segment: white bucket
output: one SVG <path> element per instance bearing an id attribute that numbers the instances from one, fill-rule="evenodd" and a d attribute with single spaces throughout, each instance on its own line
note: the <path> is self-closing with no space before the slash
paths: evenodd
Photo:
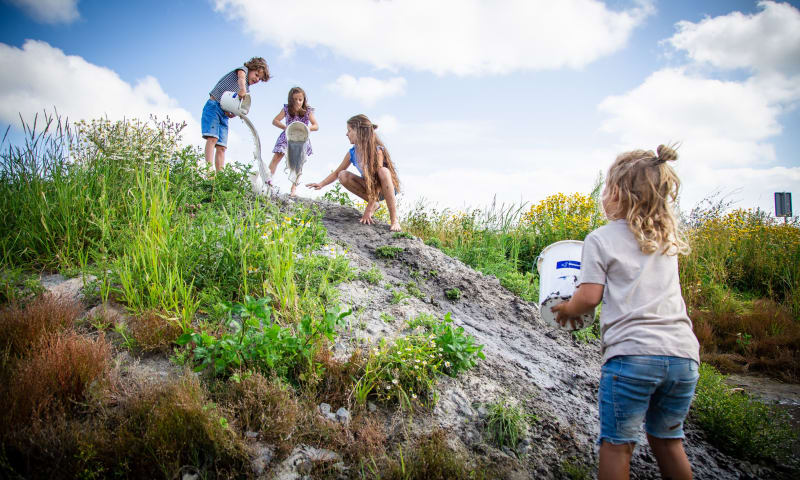
<path id="1" fill-rule="evenodd" d="M 220 104 L 223 110 L 238 116 L 244 116 L 248 114 L 251 103 L 250 95 L 248 94 L 243 97 L 239 97 L 237 92 L 225 91 L 220 100 Z"/>
<path id="2" fill-rule="evenodd" d="M 540 290 L 539 300 L 541 316 L 545 323 L 553 327 L 572 329 L 570 321 L 563 328 L 555 319 L 555 315 L 550 310 L 553 306 L 570 299 L 576 289 L 580 272 L 583 242 L 575 240 L 566 240 L 554 243 L 545 248 L 540 254 L 537 260 L 537 270 L 539 274 Z M 575 328 L 584 328 L 594 323 L 594 311 L 581 316 Z"/>

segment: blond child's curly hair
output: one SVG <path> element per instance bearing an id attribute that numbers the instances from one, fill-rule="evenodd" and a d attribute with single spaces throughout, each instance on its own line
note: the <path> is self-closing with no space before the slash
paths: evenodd
<path id="1" fill-rule="evenodd" d="M 267 82 L 271 78 L 268 66 L 264 58 L 260 57 L 253 57 L 248 61 L 243 64 L 249 70 L 262 70 L 262 80 L 260 81 Z"/>
<path id="2" fill-rule="evenodd" d="M 691 251 L 688 243 L 682 238 L 674 210 L 680 185 L 680 181 L 675 171 L 667 162 L 677 160 L 678 156 L 673 146 L 658 145 L 657 152 L 641 150 L 630 151 L 619 155 L 608 171 L 605 194 L 618 196 L 616 212 L 607 212 L 617 218 L 625 218 L 643 253 L 650 254 L 659 250 L 664 254 L 673 255 L 680 254 L 687 255 Z"/>

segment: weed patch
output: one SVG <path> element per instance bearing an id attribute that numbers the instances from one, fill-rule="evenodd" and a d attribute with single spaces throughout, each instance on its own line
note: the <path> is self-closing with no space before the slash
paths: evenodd
<path id="1" fill-rule="evenodd" d="M 790 440 L 796 438 L 797 434 L 790 425 L 787 414 L 756 401 L 742 393 L 734 393 L 724 382 L 725 377 L 710 365 L 703 363 L 700 367 L 700 378 L 691 410 L 691 417 L 707 434 L 709 441 L 724 451 L 737 457 L 756 460 L 783 459 L 790 453 L 789 448 Z"/>
<path id="2" fill-rule="evenodd" d="M 375 251 L 376 255 L 380 258 L 384 258 L 393 259 L 397 257 L 401 253 L 404 251 L 404 247 L 399 247 L 387 245 L 376 247 Z"/>
<path id="3" fill-rule="evenodd" d="M 461 290 L 456 287 L 455 287 L 445 291 L 445 294 L 448 299 L 452 301 L 456 301 L 461 298 L 462 294 Z"/>
<path id="4" fill-rule="evenodd" d="M 378 285 L 383 278 L 383 275 L 380 269 L 376 265 L 372 265 L 368 270 L 359 272 L 358 278 L 366 282 L 374 285 Z"/>
<path id="5" fill-rule="evenodd" d="M 68 298 L 49 295 L 42 295 L 37 297 L 24 307 L 16 304 L 8 305 L 0 311 L 0 349 L 6 351 L 13 356 L 19 356 L 26 355 L 45 335 L 59 332 L 73 325 L 81 312 L 81 306 L 76 302 Z"/>
<path id="6" fill-rule="evenodd" d="M 7 412 L 12 422 L 24 422 L 47 417 L 62 411 L 70 411 L 91 400 L 91 395 L 98 392 L 109 379 L 111 347 L 102 334 L 95 340 L 83 337 L 72 331 L 46 337 L 36 345 L 30 355 L 19 362 L 13 375 L 9 390 L 11 410 Z"/>
<path id="7" fill-rule="evenodd" d="M 506 447 L 516 451 L 517 445 L 527 432 L 528 424 L 528 419 L 520 407 L 509 402 L 505 399 L 500 399 L 488 405 L 488 416 L 486 420 L 486 433 L 489 440 L 499 448 Z"/>

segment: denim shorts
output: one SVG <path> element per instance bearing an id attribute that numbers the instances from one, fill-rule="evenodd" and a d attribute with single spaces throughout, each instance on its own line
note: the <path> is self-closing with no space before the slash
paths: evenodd
<path id="1" fill-rule="evenodd" d="M 692 359 L 668 356 L 617 356 L 608 360 L 602 367 L 599 391 L 599 407 L 601 428 L 598 445 L 604 440 L 613 444 L 637 443 L 643 421 L 647 433 L 656 438 L 677 439 L 684 438 L 683 424 L 691 403 L 699 376 L 697 363 Z"/>
<path id="2" fill-rule="evenodd" d="M 201 129 L 203 138 L 214 137 L 218 139 L 216 145 L 222 147 L 226 147 L 228 135 L 228 119 L 219 102 L 209 99 L 204 106 L 201 119 Z"/>

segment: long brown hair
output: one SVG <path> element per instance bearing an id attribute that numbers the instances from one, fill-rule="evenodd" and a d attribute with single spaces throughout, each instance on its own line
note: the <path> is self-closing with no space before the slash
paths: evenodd
<path id="1" fill-rule="evenodd" d="M 373 124 L 363 113 L 352 117 L 347 121 L 347 125 L 356 132 L 356 152 L 359 164 L 363 171 L 367 190 L 367 198 L 372 199 L 377 199 L 380 192 L 378 172 L 378 158 L 377 151 L 378 147 L 382 148 L 384 160 L 383 166 L 390 170 L 394 189 L 400 191 L 400 182 L 388 150 L 375 133 L 379 125 Z"/>
<path id="2" fill-rule="evenodd" d="M 308 110 L 308 98 L 305 92 L 302 88 L 298 87 L 292 87 L 289 92 L 287 101 L 289 114 L 292 116 L 297 116 L 301 117 L 305 116 Z M 303 93 L 303 104 L 299 110 L 295 110 L 293 96 L 293 95 L 297 93 Z"/>
<path id="3" fill-rule="evenodd" d="M 672 147 L 659 145 L 657 152 L 641 150 L 636 150 L 619 155 L 608 171 L 607 185 L 608 191 L 617 189 L 619 198 L 618 216 L 626 219 L 629 228 L 636 238 L 642 252 L 648 254 L 659 250 L 668 255 L 682 254 L 687 255 L 690 251 L 689 246 L 680 234 L 674 210 L 680 185 L 680 181 L 674 169 L 665 162 L 677 160 L 678 156 Z"/>

